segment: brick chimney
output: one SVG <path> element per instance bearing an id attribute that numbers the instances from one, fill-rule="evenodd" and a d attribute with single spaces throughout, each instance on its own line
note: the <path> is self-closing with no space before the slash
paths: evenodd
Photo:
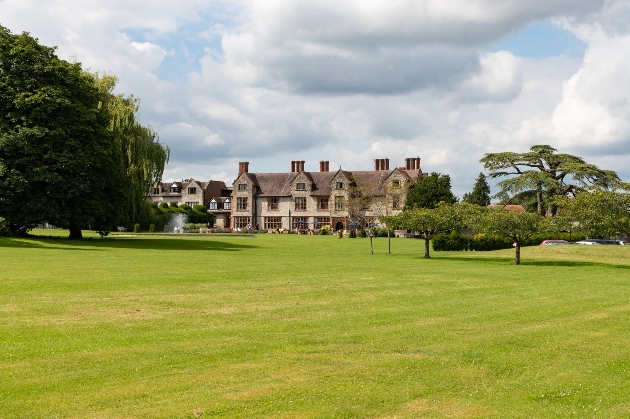
<path id="1" fill-rule="evenodd" d="M 291 161 L 291 171 L 292 173 L 296 172 L 296 161 Z"/>
<path id="2" fill-rule="evenodd" d="M 248 168 L 249 162 L 239 162 L 239 174 L 244 173 L 248 173 Z"/>
<path id="3" fill-rule="evenodd" d="M 385 158 L 384 160 L 385 164 L 385 169 L 383 169 L 388 171 L 390 170 L 389 165 L 389 158 Z"/>
<path id="4" fill-rule="evenodd" d="M 329 170 L 329 162 L 327 161 L 320 161 L 320 172 L 328 172 Z"/>
<path id="5" fill-rule="evenodd" d="M 374 159 L 374 170 L 376 171 L 380 171 L 380 159 Z"/>
<path id="6" fill-rule="evenodd" d="M 305 169 L 305 161 L 300 161 L 300 170 L 298 171 L 304 171 Z"/>
<path id="7" fill-rule="evenodd" d="M 415 169 L 417 170 L 421 170 L 420 167 L 420 158 L 418 157 L 416 157 L 416 165 Z"/>

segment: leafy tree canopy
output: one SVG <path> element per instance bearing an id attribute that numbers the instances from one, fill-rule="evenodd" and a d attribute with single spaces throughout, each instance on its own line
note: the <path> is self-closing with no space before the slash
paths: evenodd
<path id="1" fill-rule="evenodd" d="M 562 214 L 575 225 L 575 229 L 583 231 L 590 237 L 594 237 L 613 236 L 619 233 L 626 234 L 630 234 L 630 193 L 601 190 L 590 193 L 584 192 L 579 194 L 572 198 L 565 198 L 559 201 L 558 205 Z"/>
<path id="2" fill-rule="evenodd" d="M 451 191 L 451 183 L 450 176 L 446 174 L 442 175 L 438 173 L 434 172 L 428 176 L 419 180 L 417 184 L 411 187 L 407 195 L 405 208 L 409 209 L 414 207 L 431 209 L 436 207 L 440 202 L 444 202 L 450 205 L 458 201 Z"/>
<path id="3" fill-rule="evenodd" d="M 594 165 L 587 163 L 581 158 L 570 154 L 556 153 L 556 149 L 548 145 L 533 145 L 528 152 L 522 153 L 506 152 L 485 154 L 480 161 L 490 173 L 490 178 L 510 177 L 498 183 L 502 190 L 496 196 L 508 201 L 515 197 L 529 194 L 536 197 L 538 215 L 552 216 L 556 214 L 555 200 L 562 196 L 574 195 L 580 190 L 588 190 L 594 187 L 600 188 L 627 187 L 614 171 L 603 170 Z"/>
<path id="4" fill-rule="evenodd" d="M 69 227 L 71 238 L 81 238 L 81 227 L 91 225 L 96 229 L 109 225 L 118 217 L 121 201 L 125 194 L 121 151 L 113 139 L 109 126 L 109 115 L 102 105 L 107 99 L 97 84 L 94 75 L 84 72 L 79 63 L 71 64 L 55 56 L 55 49 L 43 46 L 26 33 L 15 35 L 0 26 L 0 210 L 13 232 L 24 232 L 43 221 Z"/>

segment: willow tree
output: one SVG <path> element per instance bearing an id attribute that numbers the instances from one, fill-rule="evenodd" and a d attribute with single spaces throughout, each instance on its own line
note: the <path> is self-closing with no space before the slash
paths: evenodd
<path id="1" fill-rule="evenodd" d="M 510 177 L 498 183 L 501 191 L 496 195 L 507 202 L 528 196 L 535 197 L 537 204 L 537 214 L 551 216 L 556 215 L 557 207 L 554 200 L 563 196 L 575 195 L 579 190 L 589 190 L 594 187 L 601 188 L 619 187 L 623 185 L 617 174 L 613 171 L 601 169 L 594 165 L 587 163 L 580 157 L 562 153 L 556 153 L 556 149 L 548 145 L 533 145 L 529 152 L 521 153 L 508 152 L 494 153 L 487 153 L 480 161 L 490 173 L 490 178 Z"/>
<path id="2" fill-rule="evenodd" d="M 154 184 L 161 181 L 165 165 L 169 159 L 170 151 L 169 147 L 160 143 L 158 135 L 150 126 L 144 126 L 139 122 L 138 113 L 140 100 L 132 96 L 117 95 L 113 93 L 117 80 L 116 76 L 104 75 L 98 79 L 99 86 L 106 94 L 107 99 L 103 105 L 108 112 L 110 119 L 109 127 L 121 151 L 123 157 L 121 170 L 126 180 L 126 189 L 125 204 L 122 210 L 125 221 L 138 221 L 150 189 Z"/>

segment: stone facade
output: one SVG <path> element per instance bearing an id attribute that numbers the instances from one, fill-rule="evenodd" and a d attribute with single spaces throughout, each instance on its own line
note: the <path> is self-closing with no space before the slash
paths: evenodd
<path id="1" fill-rule="evenodd" d="M 349 223 L 348 213 L 349 189 L 359 183 L 372 186 L 380 200 L 378 212 L 375 208 L 368 209 L 366 214 L 374 216 L 376 223 L 379 215 L 397 215 L 402 209 L 409 185 L 415 183 L 423 174 L 420 168 L 420 158 L 406 159 L 406 167 L 389 170 L 389 159 L 380 159 L 375 161 L 374 171 L 345 171 L 341 169 L 334 172 L 328 171 L 328 162 L 321 161 L 319 172 L 305 172 L 304 161 L 291 161 L 291 171 L 282 173 L 250 173 L 247 161 L 240 163 L 238 176 L 232 185 L 232 228 L 285 229 L 313 230 L 323 225 L 330 225 L 333 230 L 346 229 Z"/>

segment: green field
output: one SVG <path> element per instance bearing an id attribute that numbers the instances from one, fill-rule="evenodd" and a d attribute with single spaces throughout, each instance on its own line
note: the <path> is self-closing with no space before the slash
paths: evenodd
<path id="1" fill-rule="evenodd" d="M 392 239 L 392 254 L 386 254 L 387 239 L 375 239 L 375 255 L 369 256 L 367 239 L 341 239 L 331 236 L 261 235 L 254 237 L 121 237 L 75 241 L 54 238 L 0 239 L 0 418 L 453 418 L 624 418 L 630 416 L 630 246 L 568 246 L 523 248 L 521 266 L 513 266 L 513 250 L 479 253 L 434 252 L 430 260 L 422 259 L 423 241 L 408 239 Z"/>

